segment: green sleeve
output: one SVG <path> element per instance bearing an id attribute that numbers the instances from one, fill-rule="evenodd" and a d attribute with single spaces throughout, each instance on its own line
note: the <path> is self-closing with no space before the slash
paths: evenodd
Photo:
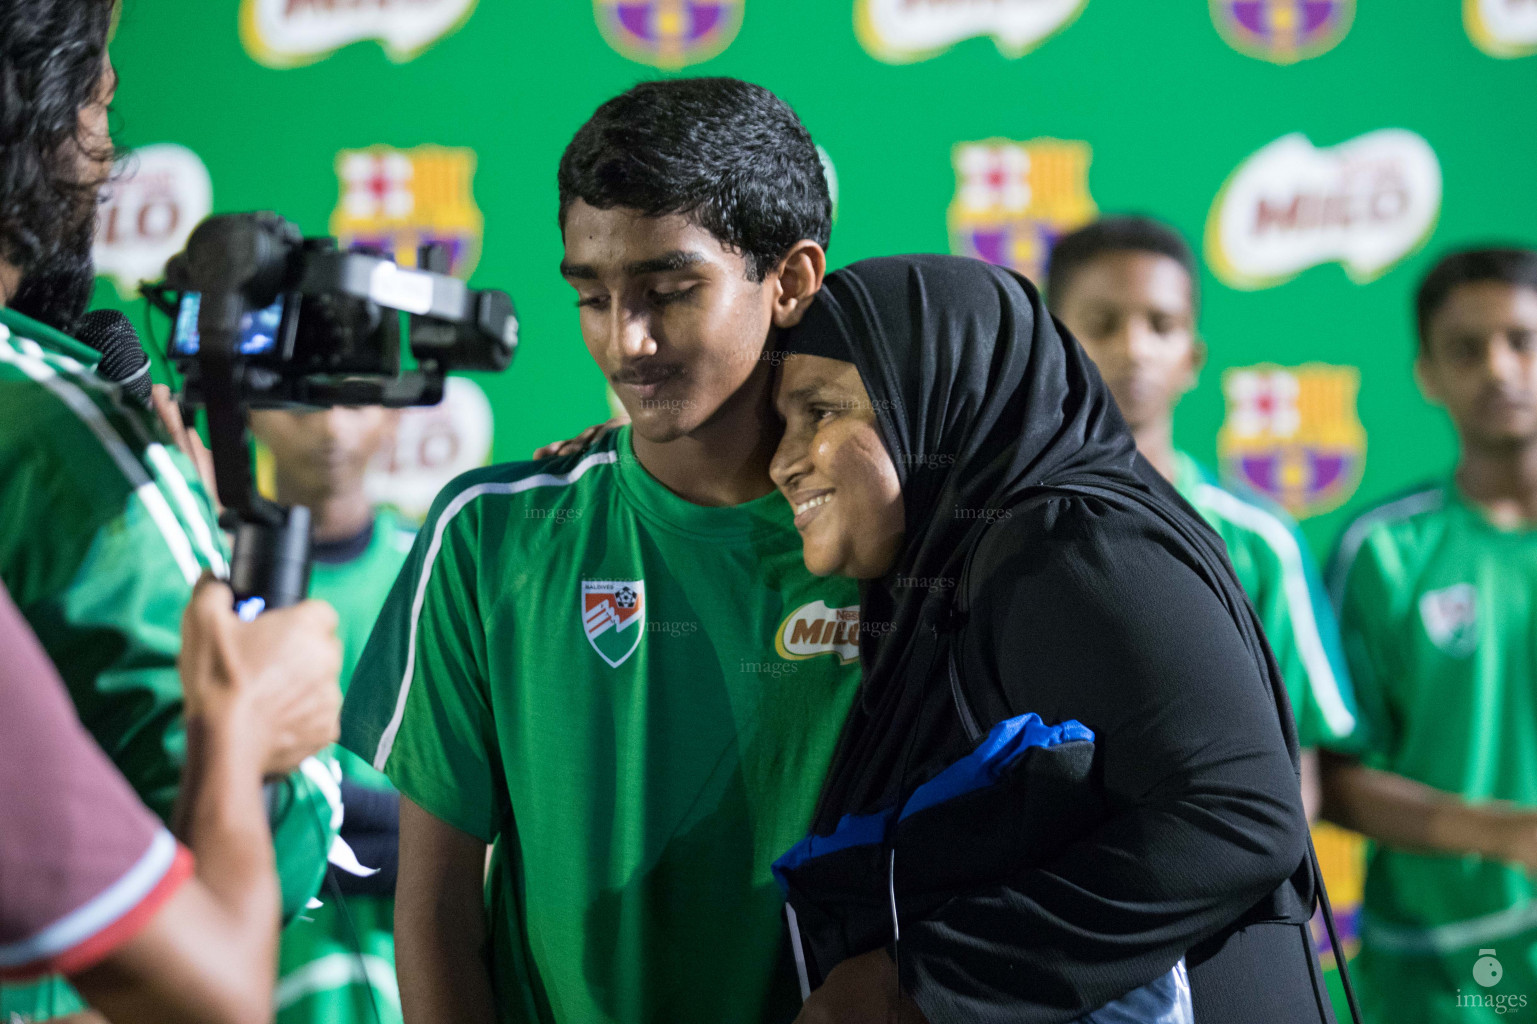
<path id="1" fill-rule="evenodd" d="M 386 774 L 405 796 L 448 824 L 488 842 L 496 835 L 506 802 L 487 681 L 484 628 L 480 614 L 475 549 L 477 510 L 473 489 L 452 485 L 439 497 L 385 603 L 354 673 L 343 709 L 342 744 Z"/>
<path id="2" fill-rule="evenodd" d="M 1360 737 L 1356 748 L 1364 762 L 1375 768 L 1390 764 L 1397 743 L 1399 714 L 1392 681 L 1402 678 L 1402 666 L 1396 648 L 1403 634 L 1398 619 L 1402 612 L 1400 597 L 1383 565 L 1380 535 L 1372 535 L 1358 549 L 1351 564 L 1340 568 L 1344 575 L 1340 612 L 1340 626 L 1344 650 L 1351 670 L 1357 699 Z"/>
<path id="3" fill-rule="evenodd" d="M 1284 680 L 1302 748 L 1322 746 L 1348 753 L 1356 746 L 1357 714 L 1355 695 L 1340 644 L 1337 621 L 1323 589 L 1315 561 L 1294 522 L 1282 513 L 1247 502 L 1240 504 L 1231 501 L 1224 508 L 1225 534 L 1234 568 L 1258 614 Z"/>

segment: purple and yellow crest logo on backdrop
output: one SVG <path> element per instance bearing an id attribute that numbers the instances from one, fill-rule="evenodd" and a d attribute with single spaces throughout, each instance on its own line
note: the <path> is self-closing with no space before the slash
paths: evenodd
<path id="1" fill-rule="evenodd" d="M 1347 34 L 1354 18 L 1356 0 L 1211 0 L 1212 15 L 1218 31 L 1231 46 L 1248 56 L 1284 65 L 1316 57 L 1334 48 Z"/>
<path id="2" fill-rule="evenodd" d="M 608 44 L 626 58 L 666 70 L 675 70 L 714 58 L 729 46 L 740 30 L 746 0 L 595 0 L 595 12 L 599 29 Z"/>
<path id="3" fill-rule="evenodd" d="M 1098 211 L 1087 184 L 1092 152 L 1087 142 L 1045 139 L 1020 142 L 1002 139 L 960 143 L 952 150 L 958 190 L 947 214 L 952 252 L 1009 267 L 1037 281 L 1044 273 L 1051 249 L 1059 237 L 1096 218 Z"/>
<path id="4" fill-rule="evenodd" d="M 1337 509 L 1356 492 L 1364 467 L 1366 436 L 1355 407 L 1361 378 L 1358 368 L 1314 363 L 1292 368 L 1268 364 L 1228 370 L 1222 377 L 1228 412 L 1217 441 L 1223 474 L 1271 497 L 1299 519 Z"/>
<path id="5" fill-rule="evenodd" d="M 340 152 L 335 163 L 341 188 L 340 202 L 331 217 L 330 230 L 342 248 L 361 247 L 389 253 L 403 266 L 416 266 L 418 247 L 434 242 L 448 248 L 450 272 L 464 279 L 470 275 L 480 254 L 484 221 L 471 193 L 476 159 L 473 150 L 427 145 L 404 151 L 384 146 Z"/>

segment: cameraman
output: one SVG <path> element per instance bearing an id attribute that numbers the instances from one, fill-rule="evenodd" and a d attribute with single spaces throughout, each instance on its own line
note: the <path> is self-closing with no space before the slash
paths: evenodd
<path id="1" fill-rule="evenodd" d="M 0 707 L 0 821 L 0 976 L 21 977 L 55 971 L 68 975 L 89 1002 L 116 1022 L 236 1024 L 270 1020 L 279 899 L 261 785 L 263 766 L 276 759 L 295 765 L 335 737 L 340 699 L 337 676 L 341 658 L 334 611 L 318 600 L 272 613 L 246 625 L 235 620 L 229 588 L 206 579 L 186 609 L 181 663 L 191 747 L 178 812 L 180 846 L 137 798 L 77 721 L 63 686 L 2 586 L 0 592 Z"/>
<path id="2" fill-rule="evenodd" d="M 93 371 L 97 353 L 67 336 L 94 284 L 90 256 L 96 201 L 113 163 L 107 118 L 116 80 L 105 46 L 115 0 L 0 0 L 0 411 L 0 578 L 62 677 L 81 722 L 152 812 L 169 820 L 186 751 L 183 699 L 175 664 L 181 647 L 177 622 L 203 572 L 224 572 L 227 557 L 206 496 L 188 461 L 170 446 L 157 421 Z M 285 915 L 295 915 L 318 890 L 336 827 L 335 780 L 317 760 L 276 785 L 269 811 Z M 0 1021 L 16 1014 L 40 1020 L 75 1011 L 83 1004 L 61 980 L 26 989 L 0 986 Z M 276 760 L 263 764 L 264 774 L 281 776 L 292 766 Z"/>

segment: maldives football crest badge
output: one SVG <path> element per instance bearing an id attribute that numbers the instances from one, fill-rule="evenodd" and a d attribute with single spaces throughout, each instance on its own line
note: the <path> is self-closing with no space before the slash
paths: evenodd
<path id="1" fill-rule="evenodd" d="M 401 266 L 416 266 L 418 247 L 432 242 L 447 247 L 450 273 L 467 279 L 479 257 L 484 221 L 471 192 L 476 160 L 473 150 L 427 145 L 404 151 L 384 146 L 340 152 L 336 162 L 341 194 L 329 226 L 342 248 L 366 247 L 393 256 Z"/>
<path id="2" fill-rule="evenodd" d="M 1477 590 L 1473 585 L 1464 583 L 1423 594 L 1419 601 L 1419 610 L 1426 633 L 1435 645 L 1445 653 L 1455 658 L 1467 658 L 1477 649 Z"/>
<path id="3" fill-rule="evenodd" d="M 1227 417 L 1218 435 L 1218 450 L 1224 474 L 1272 498 L 1300 519 L 1333 510 L 1350 498 L 1359 484 L 1364 466 L 1366 435 L 1355 408 L 1360 378 L 1357 367 L 1314 364 L 1288 368 L 1269 364 L 1229 370 L 1223 375 L 1223 388 L 1227 402 Z"/>
<path id="4" fill-rule="evenodd" d="M 1347 34 L 1354 18 L 1356 0 L 1211 0 L 1211 12 L 1218 31 L 1229 44 L 1246 55 L 1278 64 L 1285 65 L 1316 57 L 1334 48 Z"/>
<path id="5" fill-rule="evenodd" d="M 595 0 L 595 12 L 600 32 L 609 45 L 626 58 L 666 70 L 676 70 L 711 59 L 725 50 L 737 36 L 742 23 L 745 0 Z"/>
<path id="6" fill-rule="evenodd" d="M 629 581 L 598 581 L 582 580 L 582 610 L 584 631 L 593 649 L 612 667 L 618 667 L 634 653 L 644 632 L 645 612 L 645 585 L 643 580 Z"/>
<path id="7" fill-rule="evenodd" d="M 1044 274 L 1051 249 L 1060 237 L 1096 218 L 1098 210 L 1088 188 L 1088 171 L 1092 153 L 1088 142 L 1041 139 L 1025 142 L 995 139 L 958 144 L 952 152 L 958 187 L 948 215 L 952 252 L 1009 267 L 1038 282 Z"/>

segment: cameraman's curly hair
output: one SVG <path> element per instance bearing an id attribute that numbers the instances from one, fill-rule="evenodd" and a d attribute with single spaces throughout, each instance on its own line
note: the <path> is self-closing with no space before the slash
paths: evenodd
<path id="1" fill-rule="evenodd" d="M 97 96 L 115 0 L 0 0 L 0 259 L 24 270 L 50 258 L 79 227 L 77 214 L 93 209 L 100 180 L 81 181 L 77 167 L 82 144 L 78 132 L 80 111 Z"/>

